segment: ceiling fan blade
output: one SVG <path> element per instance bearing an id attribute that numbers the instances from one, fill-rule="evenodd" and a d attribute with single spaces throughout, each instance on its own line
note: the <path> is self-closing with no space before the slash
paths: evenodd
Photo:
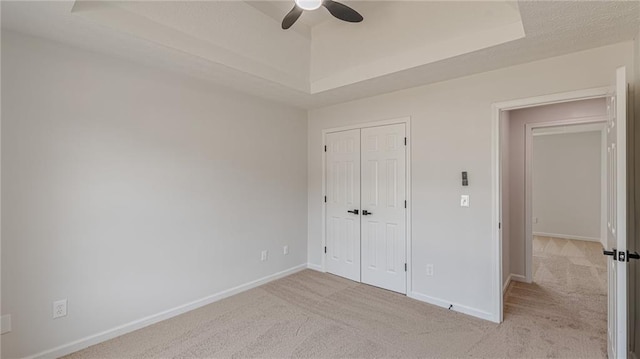
<path id="1" fill-rule="evenodd" d="M 293 9 L 285 16 L 282 22 L 282 29 L 287 29 L 291 27 L 297 20 L 301 15 L 303 11 L 304 10 L 300 8 L 296 5 L 294 5 Z"/>
<path id="2" fill-rule="evenodd" d="M 323 5 L 333 16 L 341 20 L 349 22 L 359 22 L 363 21 L 363 17 L 358 12 L 346 5 L 336 2 L 332 0 L 324 0 Z"/>

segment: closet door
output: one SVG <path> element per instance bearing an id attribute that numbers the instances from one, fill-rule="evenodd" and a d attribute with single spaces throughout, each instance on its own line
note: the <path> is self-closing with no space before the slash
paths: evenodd
<path id="1" fill-rule="evenodd" d="M 326 268 L 328 272 L 356 281 L 360 281 L 360 151 L 360 129 L 326 134 L 326 193 L 327 197 L 326 210 Z"/>
<path id="2" fill-rule="evenodd" d="M 405 206 L 406 194 L 406 165 L 405 124 L 383 126 L 361 129 L 362 192 L 361 215 L 362 245 L 361 249 L 362 257 L 361 282 L 406 294 L 406 210 Z"/>

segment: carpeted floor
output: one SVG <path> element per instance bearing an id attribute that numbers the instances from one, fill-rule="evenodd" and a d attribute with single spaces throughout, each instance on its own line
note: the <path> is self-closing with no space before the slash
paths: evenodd
<path id="1" fill-rule="evenodd" d="M 592 243 L 545 238 L 536 238 L 534 263 L 536 284 L 512 283 L 506 294 L 504 323 L 499 325 L 410 299 L 405 296 L 354 282 L 331 275 L 307 270 L 70 355 L 66 358 L 180 358 L 243 357 L 280 358 L 286 357 L 321 358 L 347 357 L 358 358 L 428 357 L 432 358 L 475 357 L 503 358 L 544 357 L 584 358 L 606 356 L 606 266 Z"/>

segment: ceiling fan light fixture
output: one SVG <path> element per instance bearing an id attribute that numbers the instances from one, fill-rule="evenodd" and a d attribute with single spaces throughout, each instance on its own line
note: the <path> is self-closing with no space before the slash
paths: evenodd
<path id="1" fill-rule="evenodd" d="M 323 0 L 295 0 L 296 5 L 302 9 L 305 10 L 315 10 L 321 7 L 322 5 Z"/>

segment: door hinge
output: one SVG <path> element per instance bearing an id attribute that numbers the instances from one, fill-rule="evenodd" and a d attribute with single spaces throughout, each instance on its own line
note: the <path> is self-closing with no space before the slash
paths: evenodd
<path id="1" fill-rule="evenodd" d="M 406 147 L 407 143 L 407 137 L 405 137 L 404 140 L 404 144 Z"/>
<path id="2" fill-rule="evenodd" d="M 404 265 L 405 273 L 407 270 L 407 263 L 405 263 Z"/>
<path id="3" fill-rule="evenodd" d="M 499 229 L 501 229 L 501 223 L 499 221 Z"/>
<path id="4" fill-rule="evenodd" d="M 325 194 L 324 199 L 325 204 L 327 201 L 327 197 Z"/>
<path id="5" fill-rule="evenodd" d="M 404 204 L 404 208 L 407 208 L 407 202 L 405 199 Z"/>
<path id="6" fill-rule="evenodd" d="M 324 250 L 325 255 L 327 252 L 327 248 L 325 245 Z"/>
<path id="7" fill-rule="evenodd" d="M 324 148 L 324 152 L 327 152 L 327 147 L 325 144 Z"/>

